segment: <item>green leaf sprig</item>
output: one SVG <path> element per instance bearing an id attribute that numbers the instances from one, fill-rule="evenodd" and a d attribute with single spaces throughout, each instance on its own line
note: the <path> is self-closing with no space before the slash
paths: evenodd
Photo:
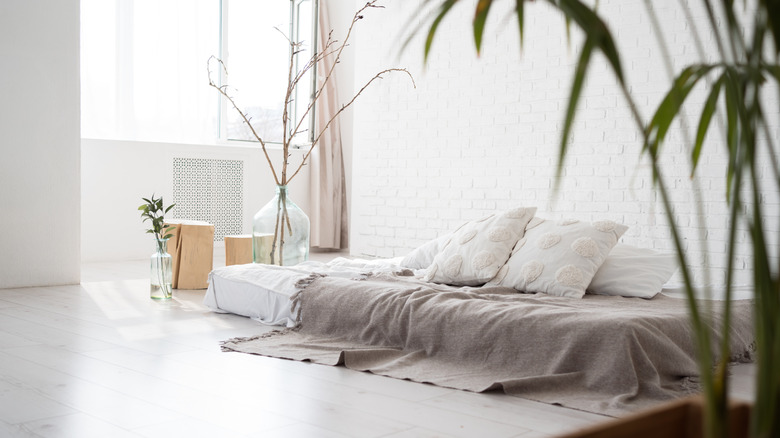
<path id="1" fill-rule="evenodd" d="M 164 215 L 168 213 L 176 204 L 172 204 L 165 208 L 164 208 L 162 196 L 156 199 L 153 194 L 151 198 L 141 198 L 146 202 L 138 207 L 144 222 L 151 221 L 152 227 L 145 232 L 154 235 L 157 240 L 168 239 L 174 235 L 166 232 L 172 226 L 168 224 L 164 224 Z"/>

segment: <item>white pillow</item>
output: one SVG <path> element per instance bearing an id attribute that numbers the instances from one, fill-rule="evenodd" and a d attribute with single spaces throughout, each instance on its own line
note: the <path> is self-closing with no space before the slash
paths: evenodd
<path id="1" fill-rule="evenodd" d="M 427 281 L 446 284 L 472 286 L 481 285 L 493 278 L 509 257 L 514 246 L 523 235 L 526 226 L 535 214 L 536 208 L 518 208 L 467 223 L 454 232 L 451 239 L 435 257 L 424 278 Z"/>
<path id="2" fill-rule="evenodd" d="M 587 289 L 588 293 L 596 294 L 631 297 L 651 298 L 661 291 L 664 285 L 671 277 L 678 268 L 677 256 L 673 253 L 662 253 L 649 249 L 640 248 L 623 244 L 618 244 L 612 250 L 602 265 L 596 273 Z"/>
<path id="3" fill-rule="evenodd" d="M 426 269 L 432 264 L 435 257 L 439 252 L 441 252 L 452 237 L 452 233 L 448 233 L 444 235 L 427 242 L 413 250 L 402 259 L 400 266 L 412 269 Z"/>
<path id="4" fill-rule="evenodd" d="M 531 293 L 539 292 L 564 297 L 581 298 L 596 272 L 628 227 L 611 221 L 599 221 L 590 223 L 573 220 L 554 221 L 535 218 L 527 227 L 525 235 L 517 244 L 510 259 L 489 284 L 513 287 L 520 291 Z"/>

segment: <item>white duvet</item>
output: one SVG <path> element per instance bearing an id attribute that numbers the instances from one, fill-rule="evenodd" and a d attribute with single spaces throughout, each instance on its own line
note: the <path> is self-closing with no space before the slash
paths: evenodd
<path id="1" fill-rule="evenodd" d="M 203 304 L 213 311 L 221 313 L 231 313 L 248 317 L 259 322 L 270 325 L 280 325 L 290 327 L 295 324 L 291 312 L 290 299 L 299 289 L 294 285 L 312 273 L 320 273 L 335 277 L 356 278 L 368 272 L 378 272 L 399 270 L 401 258 L 374 260 L 367 260 L 338 258 L 326 263 L 309 261 L 290 267 L 257 264 L 235 265 L 214 269 L 209 275 L 209 285 L 204 298 Z"/>

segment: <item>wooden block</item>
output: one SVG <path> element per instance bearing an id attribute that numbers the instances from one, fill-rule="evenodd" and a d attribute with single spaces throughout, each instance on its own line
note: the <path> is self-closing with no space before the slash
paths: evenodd
<path id="1" fill-rule="evenodd" d="M 213 267 L 213 248 L 214 226 L 202 221 L 173 220 L 166 222 L 177 227 L 170 233 L 175 235 L 169 242 L 169 251 L 173 259 L 173 287 L 177 289 L 204 289 L 208 287 L 208 275 Z M 171 241 L 173 241 L 173 252 L 171 252 Z"/>
<path id="2" fill-rule="evenodd" d="M 253 263 L 252 240 L 252 235 L 228 235 L 224 236 L 226 260 L 226 266 L 241 264 Z"/>
<path id="3" fill-rule="evenodd" d="M 173 223 L 174 221 L 164 223 L 172 226 L 166 230 L 166 234 L 172 234 L 173 236 L 167 241 L 167 251 L 172 257 L 172 288 L 177 289 L 177 277 L 179 260 L 178 253 L 178 247 L 180 236 L 180 223 Z"/>

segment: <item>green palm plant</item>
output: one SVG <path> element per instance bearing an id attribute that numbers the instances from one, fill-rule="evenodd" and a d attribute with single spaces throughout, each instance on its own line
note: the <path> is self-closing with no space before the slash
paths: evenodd
<path id="1" fill-rule="evenodd" d="M 663 177 L 662 147 L 673 121 L 684 117 L 682 107 L 694 88 L 709 86 L 707 96 L 700 108 L 695 138 L 689 142 L 691 175 L 695 176 L 699 161 L 705 153 L 704 144 L 714 118 L 721 118 L 726 140 L 724 147 L 729 161 L 724 171 L 726 182 L 726 201 L 729 208 L 728 255 L 725 298 L 730 301 L 734 280 L 737 230 L 748 230 L 753 269 L 755 336 L 758 368 L 754 409 L 751 418 L 750 437 L 780 437 L 780 273 L 780 267 L 773 265 L 768 237 L 777 234 L 780 230 L 767 227 L 763 197 L 780 194 L 780 149 L 769 128 L 779 120 L 770 120 L 761 97 L 766 90 L 780 87 L 780 0 L 756 0 L 754 13 L 739 14 L 733 1 L 701 0 L 707 24 L 717 43 L 717 52 L 714 62 L 688 64 L 677 73 L 667 93 L 647 121 L 639 114 L 637 103 L 630 93 L 621 63 L 621 57 L 610 31 L 595 8 L 576 0 L 546 0 L 566 19 L 567 33 L 572 23 L 581 30 L 584 38 L 576 65 L 559 144 L 558 174 L 560 178 L 581 93 L 594 53 L 601 52 L 614 75 L 642 138 L 642 152 L 649 158 L 654 182 L 665 211 L 680 264 L 693 328 L 696 336 L 703 394 L 706 400 L 705 433 L 712 437 L 726 436 L 728 420 L 727 400 L 728 384 L 727 371 L 730 315 L 729 306 L 725 306 L 723 341 L 717 348 L 712 348 L 707 327 L 708 309 L 699 303 L 679 226 L 675 219 L 669 188 Z M 440 23 L 460 0 L 425 0 L 418 15 L 428 17 L 412 30 L 404 46 L 425 26 L 424 54 L 427 59 Z M 500 0 L 477 0 L 472 22 L 473 36 L 477 52 L 481 49 L 487 18 L 492 5 Z M 525 0 L 513 0 L 511 4 L 518 23 L 520 40 L 522 46 L 525 17 Z M 661 33 L 649 2 L 644 1 L 656 32 Z M 769 166 L 771 177 L 760 181 L 762 165 Z M 776 116 L 778 108 L 772 108 L 769 114 Z"/>

